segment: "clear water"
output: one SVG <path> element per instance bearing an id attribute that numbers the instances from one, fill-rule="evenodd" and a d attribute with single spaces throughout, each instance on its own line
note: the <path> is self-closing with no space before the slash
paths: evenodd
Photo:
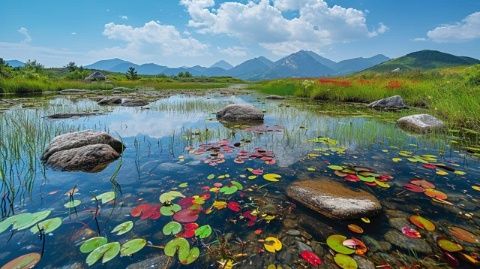
<path id="1" fill-rule="evenodd" d="M 28 230 L 0 233 L 0 265 L 26 253 L 44 251 L 38 268 L 87 268 L 86 255 L 79 251 L 80 244 L 88 238 L 100 235 L 121 243 L 134 238 L 145 238 L 150 244 L 131 257 L 117 257 L 103 265 L 98 261 L 92 268 L 124 268 L 131 264 L 163 254 L 162 247 L 175 236 L 162 234 L 162 227 L 173 218 L 164 216 L 156 220 L 144 220 L 131 216 L 131 210 L 140 204 L 148 203 L 160 206 L 159 195 L 176 189 L 188 197 L 206 192 L 211 196 L 202 207 L 205 211 L 216 200 L 239 202 L 242 212 L 274 206 L 275 218 L 268 222 L 260 216 L 252 227 L 240 214 L 227 208 L 207 214 L 201 212 L 196 222 L 200 225 L 210 224 L 215 232 L 204 240 L 188 239 L 191 245 L 199 247 L 201 256 L 189 266 L 180 265 L 176 257 L 171 259 L 171 268 L 218 268 L 218 259 L 235 259 L 235 268 L 265 268 L 271 264 L 301 268 L 306 264 L 300 257 L 294 240 L 288 239 L 287 231 L 293 229 L 302 232 L 302 242 L 315 246 L 314 250 L 326 264 L 334 264 L 325 243 L 327 235 L 338 234 L 362 239 L 370 250 L 364 256 L 378 266 L 390 264 L 393 269 L 418 263 L 427 268 L 449 268 L 436 243 L 437 238 L 443 237 L 459 242 L 465 249 L 461 252 L 471 255 L 479 252 L 479 244 L 467 243 L 456 238 L 447 229 L 451 226 L 463 227 L 479 237 L 479 192 L 471 187 L 480 184 L 480 161 L 450 146 L 448 136 L 415 136 L 397 129 L 393 123 L 359 114 L 339 116 L 321 114 L 322 106 L 297 104 L 285 105 L 289 101 L 265 101 L 255 95 L 227 96 L 220 95 L 192 96 L 177 95 L 149 104 L 149 109 L 117 107 L 100 107 L 88 99 L 55 98 L 47 101 L 38 108 L 14 108 L 0 114 L 2 135 L 2 161 L 7 168 L 1 190 L 4 198 L 9 193 L 5 180 L 11 182 L 16 194 L 2 201 L 2 216 L 53 209 L 51 216 L 64 219 L 60 227 L 42 239 Z M 285 195 L 285 188 L 296 179 L 327 177 L 355 188 L 361 188 L 377 195 L 385 211 L 367 224 L 361 221 L 332 221 L 291 202 Z M 59 133 L 87 129 L 106 131 L 122 140 L 126 147 L 121 158 L 99 173 L 65 172 L 44 168 L 38 158 L 49 140 Z M 393 228 L 388 219 L 417 214 L 431 220 L 438 228 L 432 233 L 417 228 L 433 249 L 431 254 L 422 254 L 393 246 L 388 250 L 377 250 L 364 236 L 383 242 L 385 233 Z M 271 129 L 268 133 L 243 126 L 226 126 L 216 120 L 214 113 L 228 103 L 250 103 L 266 111 L 265 124 Z M 390 188 L 369 186 L 362 182 L 349 182 L 334 174 L 329 164 L 367 167 L 378 173 L 391 175 Z M 414 178 L 423 178 L 435 184 L 436 188 L 447 194 L 450 205 L 435 202 L 424 194 L 411 192 L 402 187 Z M 214 143 L 225 139 L 232 147 L 232 152 L 224 154 L 225 162 L 213 166 L 203 162 L 210 154 L 192 154 L 201 144 Z M 438 175 L 434 169 L 424 168 L 422 163 L 409 161 L 407 156 L 399 156 L 399 151 L 408 151 L 415 155 L 429 154 L 437 156 L 436 163 L 442 163 L 460 172 L 447 171 L 448 175 Z M 239 164 L 234 161 L 240 150 L 253 152 L 257 147 L 274 153 L 276 164 L 268 164 L 258 159 L 251 159 Z M 98 111 L 104 112 L 97 116 L 60 120 L 49 120 L 43 116 L 58 112 Z M 231 195 L 216 194 L 205 190 L 217 183 L 228 185 L 231 179 L 241 183 L 244 189 Z M 97 221 L 92 217 L 97 205 L 90 198 L 113 189 L 117 195 L 115 201 L 100 206 Z M 283 240 L 283 248 L 278 254 L 266 253 L 260 240 L 273 235 Z M 273 173 L 281 175 L 279 182 L 269 182 L 259 176 L 255 179 L 247 179 L 253 174 L 246 168 L 263 169 L 264 174 Z M 115 226 L 129 220 L 135 223 L 133 230 L 120 236 L 110 233 Z M 66 209 L 63 205 L 70 200 L 65 193 L 75 186 L 80 190 L 72 197 L 83 202 L 74 209 Z M 338 142 L 335 146 L 309 141 L 318 137 L 328 137 Z M 347 225 L 354 223 L 364 228 L 364 235 L 357 235 L 348 230 Z M 20 140 L 17 156 L 6 141 L 13 137 Z M 27 125 L 39 138 L 25 141 Z M 474 267 L 454 253 L 462 268 Z M 225 179 L 217 179 L 226 173 L 230 177 Z M 391 159 L 398 157 L 403 159 L 397 163 Z M 225 237 L 231 239 L 219 247 Z M 188 183 L 188 187 L 178 187 L 182 183 Z M 213 173 L 216 179 L 206 179 Z M 339 148 L 345 149 L 345 153 L 338 153 Z M 237 142 L 242 143 L 237 147 L 232 145 Z"/>

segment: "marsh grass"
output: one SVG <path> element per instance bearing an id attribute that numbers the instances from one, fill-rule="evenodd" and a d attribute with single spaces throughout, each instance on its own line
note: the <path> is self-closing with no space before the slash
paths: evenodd
<path id="1" fill-rule="evenodd" d="M 478 130 L 480 126 L 480 86 L 475 78 L 480 77 L 480 65 L 475 66 L 450 68 L 432 71 L 392 74 L 366 73 L 347 77 L 315 79 L 287 79 L 268 81 L 253 84 L 251 87 L 267 94 L 289 95 L 308 98 L 319 101 L 338 102 L 349 102 L 368 103 L 376 100 L 395 95 L 401 95 L 408 105 L 418 108 L 425 108 L 427 112 L 438 116 L 454 127 L 464 127 Z M 313 82 L 309 85 L 305 85 L 305 80 Z"/>

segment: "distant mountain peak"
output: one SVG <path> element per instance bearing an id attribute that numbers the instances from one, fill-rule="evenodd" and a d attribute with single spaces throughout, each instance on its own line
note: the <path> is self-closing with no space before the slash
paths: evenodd
<path id="1" fill-rule="evenodd" d="M 210 66 L 210 68 L 220 68 L 226 70 L 228 70 L 234 67 L 231 64 L 224 60 L 221 60 L 217 62 Z"/>

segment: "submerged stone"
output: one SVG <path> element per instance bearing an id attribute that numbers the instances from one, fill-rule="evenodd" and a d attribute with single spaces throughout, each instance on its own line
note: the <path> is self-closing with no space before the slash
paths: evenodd
<path id="1" fill-rule="evenodd" d="M 102 81 L 106 80 L 106 76 L 102 73 L 98 71 L 95 71 L 85 78 L 86 81 Z"/>
<path id="2" fill-rule="evenodd" d="M 42 159 L 46 164 L 58 169 L 70 171 L 81 171 L 94 172 L 102 170 L 112 161 L 118 158 L 123 151 L 124 147 L 123 143 L 104 132 L 84 131 L 60 135 L 54 138 L 43 154 Z"/>
<path id="3" fill-rule="evenodd" d="M 233 104 L 225 106 L 222 110 L 218 111 L 216 115 L 217 119 L 227 121 L 263 121 L 264 115 L 262 111 L 258 109 L 251 105 L 243 104 Z"/>
<path id="4" fill-rule="evenodd" d="M 303 180 L 295 182 L 288 187 L 287 192 L 288 197 L 317 212 L 329 218 L 338 219 L 355 219 L 367 216 L 372 216 L 378 214 L 382 208 L 380 203 L 375 196 L 363 190 L 357 190 L 347 187 L 340 183 L 326 178 L 320 178 L 318 179 Z"/>
<path id="5" fill-rule="evenodd" d="M 390 230 L 384 235 L 385 239 L 390 243 L 395 246 L 406 250 L 410 250 L 414 251 L 418 253 L 429 254 L 433 252 L 431 247 L 425 239 L 409 238 L 400 232 L 396 230 Z"/>
<path id="6" fill-rule="evenodd" d="M 149 104 L 149 102 L 145 100 L 139 99 L 124 99 L 121 104 L 121 106 L 132 107 L 145 106 Z"/>
<path id="7" fill-rule="evenodd" d="M 122 103 L 122 98 L 120 97 L 113 96 L 111 97 L 105 97 L 98 101 L 98 104 L 101 105 L 118 105 Z"/>
<path id="8" fill-rule="evenodd" d="M 270 96 L 266 96 L 265 99 L 274 100 L 282 100 L 286 98 L 284 96 L 274 95 L 268 95 Z"/>
<path id="9" fill-rule="evenodd" d="M 152 257 L 142 261 L 131 264 L 130 265 L 125 268 L 127 269 L 135 269 L 156 268 L 169 268 L 173 260 L 169 257 L 164 255 L 158 255 L 153 257 Z"/>
<path id="10" fill-rule="evenodd" d="M 407 107 L 402 97 L 398 95 L 394 95 L 396 96 L 393 96 L 375 101 L 369 104 L 368 107 L 381 110 L 394 110 L 407 108 Z"/>
<path id="11" fill-rule="evenodd" d="M 440 120 L 435 117 L 428 114 L 416 114 L 400 118 L 397 122 L 397 125 L 404 129 L 420 133 L 425 133 L 437 130 L 444 128 L 444 123 Z"/>

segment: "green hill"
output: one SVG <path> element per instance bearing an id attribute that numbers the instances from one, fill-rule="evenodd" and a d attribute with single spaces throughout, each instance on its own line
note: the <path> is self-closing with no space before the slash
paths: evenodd
<path id="1" fill-rule="evenodd" d="M 423 51 L 414 52 L 398 58 L 387 61 L 366 70 L 366 71 L 383 72 L 390 72 L 394 70 L 402 71 L 419 70 L 425 70 L 446 67 L 480 64 L 480 60 L 468 57 L 461 56 L 457 56 L 450 54 L 432 50 L 421 50 Z"/>

